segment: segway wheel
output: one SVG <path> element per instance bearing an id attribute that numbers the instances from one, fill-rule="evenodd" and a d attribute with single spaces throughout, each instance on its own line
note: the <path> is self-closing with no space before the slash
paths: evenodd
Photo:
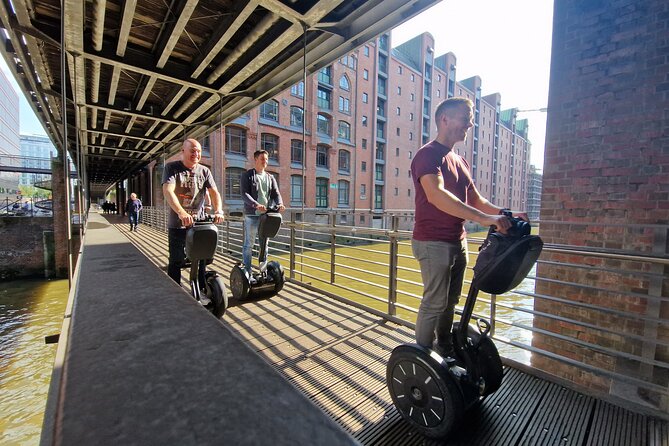
<path id="1" fill-rule="evenodd" d="M 279 293 L 283 287 L 284 283 L 284 272 L 282 267 L 277 261 L 272 261 L 267 263 L 267 275 L 271 278 L 274 285 L 273 296 Z"/>
<path id="2" fill-rule="evenodd" d="M 219 277 L 215 272 L 206 272 L 207 296 L 212 301 L 207 307 L 217 318 L 221 318 L 224 314 L 228 305 L 228 299 L 225 285 L 221 277 Z"/>
<path id="3" fill-rule="evenodd" d="M 237 300 L 244 300 L 248 298 L 250 290 L 250 285 L 249 280 L 244 269 L 242 265 L 236 265 L 232 270 L 230 276 L 230 287 L 232 294 L 233 298 Z"/>
<path id="4" fill-rule="evenodd" d="M 443 438 L 449 435 L 453 426 L 457 424 L 461 418 L 464 411 L 464 401 L 455 379 L 449 372 L 446 362 L 437 355 L 431 355 L 430 350 L 414 344 L 406 344 L 396 347 L 393 351 L 387 365 L 386 376 L 388 389 L 394 404 L 401 415 L 411 426 L 424 435 L 431 438 Z"/>
<path id="5" fill-rule="evenodd" d="M 484 381 L 485 385 L 481 396 L 486 396 L 492 394 L 500 388 L 503 378 L 503 365 L 498 352 L 492 340 L 488 336 L 484 336 L 472 326 L 468 326 L 468 332 L 467 336 L 472 340 L 472 346 L 467 346 L 467 351 L 471 353 L 474 359 L 479 374 Z M 459 326 L 458 322 L 454 323 L 453 332 L 457 332 Z M 475 345 L 478 345 L 478 349 L 474 350 Z"/>

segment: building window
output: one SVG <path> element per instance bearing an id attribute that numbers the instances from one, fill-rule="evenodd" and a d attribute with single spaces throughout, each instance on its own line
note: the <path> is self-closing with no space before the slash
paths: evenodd
<path id="1" fill-rule="evenodd" d="M 367 163 L 364 161 L 362 161 L 361 164 L 361 172 L 366 172 L 367 168 L 365 167 L 367 167 Z"/>
<path id="2" fill-rule="evenodd" d="M 369 78 L 369 71 L 367 69 L 363 69 L 363 78 L 364 80 L 368 80 Z"/>
<path id="3" fill-rule="evenodd" d="M 344 180 L 338 180 L 338 205 L 349 206 L 349 192 L 350 186 L 348 181 Z"/>
<path id="4" fill-rule="evenodd" d="M 331 110 L 332 106 L 331 101 L 331 92 L 323 88 L 319 87 L 318 86 L 317 93 L 318 106 L 322 109 Z"/>
<path id="5" fill-rule="evenodd" d="M 414 121 L 414 114 L 412 113 L 409 114 L 409 119 L 410 121 Z"/>
<path id="6" fill-rule="evenodd" d="M 328 159 L 329 161 L 329 147 L 322 144 L 317 144 L 316 163 L 316 167 L 328 168 L 329 166 Z"/>
<path id="7" fill-rule="evenodd" d="M 386 96 L 386 82 L 385 78 L 379 78 L 378 81 L 378 93 L 381 95 Z"/>
<path id="8" fill-rule="evenodd" d="M 374 209 L 383 209 L 383 186 L 379 185 L 375 186 Z"/>
<path id="9" fill-rule="evenodd" d="M 398 66 L 397 73 L 401 75 L 403 70 L 402 66 Z"/>
<path id="10" fill-rule="evenodd" d="M 366 197 L 366 184 L 361 184 L 360 187 L 360 197 L 361 199 L 365 199 Z"/>
<path id="11" fill-rule="evenodd" d="M 400 107 L 397 107 L 396 110 L 396 115 L 399 116 L 401 115 L 401 111 Z"/>
<path id="12" fill-rule="evenodd" d="M 415 75 L 412 73 L 410 77 L 411 81 L 411 82 L 415 82 Z"/>
<path id="13" fill-rule="evenodd" d="M 367 139 L 363 138 L 361 143 L 362 145 L 362 149 L 365 150 L 367 149 Z"/>
<path id="14" fill-rule="evenodd" d="M 399 136 L 400 136 L 400 129 L 398 126 L 396 129 L 396 135 Z"/>
<path id="15" fill-rule="evenodd" d="M 368 95 L 367 93 L 363 93 L 362 96 L 362 102 L 364 103 L 368 103 Z"/>
<path id="16" fill-rule="evenodd" d="M 383 139 L 385 139 L 385 125 L 384 123 L 379 121 L 378 123 L 377 121 L 377 137 Z"/>
<path id="17" fill-rule="evenodd" d="M 279 137 L 275 135 L 267 133 L 261 133 L 261 149 L 267 151 L 269 155 L 270 160 L 278 161 L 279 151 Z"/>
<path id="18" fill-rule="evenodd" d="M 338 138 L 350 141 L 351 133 L 351 128 L 350 124 L 344 121 L 339 121 L 338 130 Z"/>
<path id="19" fill-rule="evenodd" d="M 378 181 L 384 181 L 384 170 L 382 169 L 385 167 L 381 164 L 376 164 L 375 167 L 375 180 Z"/>
<path id="20" fill-rule="evenodd" d="M 346 113 L 350 113 L 350 100 L 341 96 L 339 98 L 339 111 L 342 112 Z"/>
<path id="21" fill-rule="evenodd" d="M 410 141 L 413 140 L 413 132 L 409 132 L 409 139 Z"/>
<path id="22" fill-rule="evenodd" d="M 415 95 L 416 94 L 412 93 L 410 95 L 410 101 L 413 102 L 415 101 Z"/>
<path id="23" fill-rule="evenodd" d="M 225 128 L 225 132 L 226 144 L 225 149 L 226 153 L 237 154 L 241 155 L 246 156 L 247 148 L 247 143 L 246 130 L 242 128 L 232 126 L 228 126 Z"/>
<path id="24" fill-rule="evenodd" d="M 351 155 L 349 151 L 343 149 L 339 151 L 338 162 L 338 170 L 341 171 L 346 172 L 350 172 L 350 163 Z"/>
<path id="25" fill-rule="evenodd" d="M 302 108 L 295 106 L 291 106 L 290 109 L 290 125 L 295 127 L 299 127 L 301 128 L 303 124 L 303 112 Z"/>
<path id="26" fill-rule="evenodd" d="M 260 116 L 261 118 L 278 122 L 278 102 L 275 100 L 269 100 L 261 105 L 260 112 Z"/>
<path id="27" fill-rule="evenodd" d="M 401 95 L 401 88 L 399 85 L 397 88 L 397 94 L 400 95 Z"/>
<path id="28" fill-rule="evenodd" d="M 409 159 L 412 159 L 412 151 L 408 151 L 408 155 Z"/>
<path id="29" fill-rule="evenodd" d="M 442 79 L 440 74 L 437 74 L 437 81 L 440 82 L 441 80 Z"/>
<path id="30" fill-rule="evenodd" d="M 340 79 L 339 83 L 339 87 L 344 90 L 349 91 L 350 89 L 350 83 L 347 76 L 345 75 L 343 75 Z"/>
<path id="31" fill-rule="evenodd" d="M 241 178 L 246 169 L 230 167 L 225 169 L 226 176 L 225 199 L 237 199 L 242 200 L 241 189 Z"/>
<path id="32" fill-rule="evenodd" d="M 399 190 L 396 186 L 394 189 L 394 195 L 397 196 L 399 195 Z"/>
<path id="33" fill-rule="evenodd" d="M 318 81 L 325 84 L 330 85 L 332 85 L 332 78 L 331 74 L 332 70 L 331 66 L 329 66 L 322 68 L 319 72 L 318 77 Z"/>
<path id="34" fill-rule="evenodd" d="M 290 199 L 291 203 L 299 204 L 303 203 L 303 177 L 300 175 L 291 175 L 291 180 Z"/>
<path id="35" fill-rule="evenodd" d="M 302 140 L 293 139 L 291 142 L 291 163 L 299 164 L 301 165 L 303 161 L 303 144 Z"/>
<path id="36" fill-rule="evenodd" d="M 367 116 L 362 116 L 362 125 L 363 127 L 367 127 L 368 125 L 368 120 Z"/>
<path id="37" fill-rule="evenodd" d="M 202 149 L 202 156 L 206 157 L 210 157 L 211 155 L 211 146 L 210 135 L 208 135 L 204 137 L 204 138 L 201 145 Z"/>
<path id="38" fill-rule="evenodd" d="M 296 84 L 291 87 L 291 94 L 294 96 L 300 97 L 304 97 L 304 83 L 305 82 L 301 81 L 300 82 Z"/>
<path id="39" fill-rule="evenodd" d="M 316 178 L 316 207 L 321 208 L 328 208 L 328 194 L 329 178 Z"/>
<path id="40" fill-rule="evenodd" d="M 323 114 L 319 113 L 317 116 L 317 132 L 328 136 L 332 135 L 330 118 Z"/>
<path id="41" fill-rule="evenodd" d="M 441 94 L 440 89 L 437 89 L 437 97 L 441 97 Z"/>
<path id="42" fill-rule="evenodd" d="M 396 147 L 396 157 L 399 157 L 400 152 L 400 148 L 398 147 Z"/>
<path id="43" fill-rule="evenodd" d="M 365 44 L 363 51 L 365 56 L 369 57 L 370 53 L 369 47 L 366 45 Z"/>

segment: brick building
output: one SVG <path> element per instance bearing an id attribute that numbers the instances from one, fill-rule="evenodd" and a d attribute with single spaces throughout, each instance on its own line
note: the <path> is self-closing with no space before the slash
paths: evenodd
<path id="1" fill-rule="evenodd" d="M 460 96 L 471 98 L 475 105 L 475 126 L 471 129 L 466 142 L 455 149 L 470 162 L 475 180 L 483 194 L 499 205 L 517 209 L 526 207 L 529 173 L 529 145 L 526 120 L 516 120 L 513 110 L 502 110 L 500 93 L 481 97 L 482 82 L 479 76 L 458 82 L 456 78 L 456 57 L 451 53 L 434 57 L 434 40 L 430 34 L 424 33 L 395 48 L 390 46 L 390 34 L 386 33 L 307 78 L 306 86 L 301 82 L 233 121 L 205 138 L 203 163 L 210 166 L 224 191 L 225 205 L 232 213 L 241 213 L 242 205 L 239 179 L 243 171 L 251 167 L 253 151 L 261 147 L 270 153 L 268 170 L 276 176 L 287 207 L 304 210 L 304 218 L 313 221 L 327 221 L 327 211 L 337 211 L 337 224 L 385 227 L 384 212 L 405 213 L 402 228 L 411 229 L 414 203 L 413 184 L 409 172 L 412 157 L 421 146 L 436 136 L 434 113 L 439 102 L 449 97 Z M 216 153 L 225 153 L 224 159 L 216 160 Z M 305 147 L 304 151 L 302 127 L 303 122 Z"/>

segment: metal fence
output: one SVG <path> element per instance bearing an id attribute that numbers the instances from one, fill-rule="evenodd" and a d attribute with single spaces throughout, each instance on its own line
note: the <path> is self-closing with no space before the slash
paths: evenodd
<path id="1" fill-rule="evenodd" d="M 667 253 L 669 226 L 655 225 L 608 225 L 620 240 L 615 249 L 588 247 L 587 236 L 582 246 L 546 244 L 537 265 L 520 286 L 511 292 L 499 295 L 479 293 L 475 315 L 491 321 L 493 336 L 505 361 L 561 377 L 599 393 L 626 399 L 653 412 L 666 413 L 669 402 L 669 257 Z M 412 327 L 421 301 L 422 287 L 419 267 L 411 252 L 409 231 L 398 229 L 400 216 L 388 216 L 389 228 L 381 229 L 337 225 L 338 217 L 333 213 L 328 224 L 296 221 L 301 213 L 286 211 L 281 230 L 270 243 L 270 255 L 281 262 L 290 280 L 365 309 L 384 318 Z M 240 260 L 243 240 L 243 226 L 241 217 L 228 216 L 220 228 L 218 252 Z M 655 252 L 617 249 L 645 232 L 654 236 Z M 468 238 L 469 266 L 463 293 L 467 293 L 471 281 L 473 265 L 484 234 Z M 165 231 L 165 214 L 162 208 L 144 208 L 144 223 Z M 538 231 L 559 231 L 563 222 L 544 222 Z M 579 224 L 569 223 L 563 230 L 578 231 Z"/>

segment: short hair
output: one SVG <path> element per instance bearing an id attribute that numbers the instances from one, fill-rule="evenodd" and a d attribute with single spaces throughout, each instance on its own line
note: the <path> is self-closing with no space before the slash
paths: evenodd
<path id="1" fill-rule="evenodd" d="M 254 159 L 257 159 L 261 154 L 265 154 L 265 155 L 269 156 L 269 152 L 266 150 L 262 149 L 260 150 L 256 150 L 254 153 Z"/>
<path id="2" fill-rule="evenodd" d="M 444 100 L 438 104 L 435 113 L 435 120 L 438 121 L 441 115 L 448 113 L 454 110 L 457 110 L 464 106 L 468 107 L 470 110 L 473 109 L 473 103 L 470 99 L 462 97 L 454 97 Z"/>

